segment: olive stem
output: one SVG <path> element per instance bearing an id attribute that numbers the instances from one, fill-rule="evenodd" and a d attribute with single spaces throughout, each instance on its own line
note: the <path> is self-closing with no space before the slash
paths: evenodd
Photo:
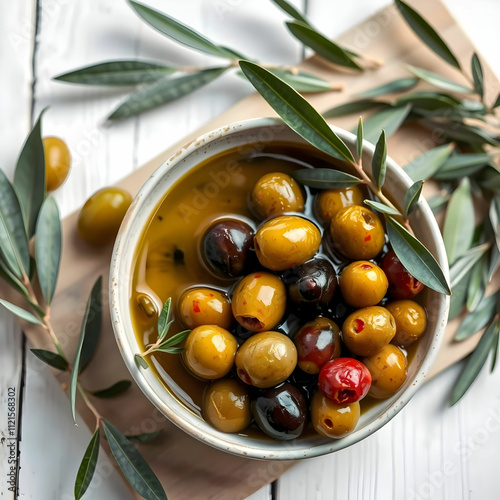
<path id="1" fill-rule="evenodd" d="M 90 400 L 87 391 L 83 388 L 79 382 L 77 384 L 77 388 L 87 406 L 91 411 L 94 415 L 96 419 L 96 431 L 99 426 L 100 422 L 103 418 Z"/>

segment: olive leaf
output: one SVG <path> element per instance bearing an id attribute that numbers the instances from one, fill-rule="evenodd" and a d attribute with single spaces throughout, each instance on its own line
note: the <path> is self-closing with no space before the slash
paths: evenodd
<path id="1" fill-rule="evenodd" d="M 500 106 L 500 92 L 497 96 L 497 97 L 491 109 L 493 110 Z"/>
<path id="2" fill-rule="evenodd" d="M 276 68 L 272 68 L 268 70 L 274 74 L 294 88 L 297 92 L 323 92 L 332 90 L 332 85 L 327 81 L 312 74 L 301 72 L 293 73 L 284 69 Z"/>
<path id="3" fill-rule="evenodd" d="M 405 78 L 400 78 L 369 90 L 355 95 L 357 96 L 355 97 L 364 99 L 368 98 L 372 98 L 387 94 L 406 91 L 414 87 L 418 82 L 418 78 L 412 77 L 407 77 Z"/>
<path id="4" fill-rule="evenodd" d="M 491 200 L 488 216 L 495 236 L 495 241 L 499 250 L 500 248 L 500 194 L 496 194 Z"/>
<path id="5" fill-rule="evenodd" d="M 173 18 L 165 14 L 139 3 L 129 0 L 130 5 L 141 18 L 156 30 L 179 43 L 195 50 L 219 57 L 225 58 L 234 59 L 234 53 L 221 46 L 217 45 L 204 36 L 188 26 Z"/>
<path id="6" fill-rule="evenodd" d="M 449 322 L 463 312 L 463 308 L 466 300 L 468 285 L 470 277 L 468 275 L 464 275 L 461 280 L 452 287 L 452 294 L 450 298 L 450 305 L 448 318 Z"/>
<path id="7" fill-rule="evenodd" d="M 138 368 L 148 369 L 149 367 L 149 365 L 147 361 L 139 354 L 135 354 L 134 356 L 134 360 Z"/>
<path id="8" fill-rule="evenodd" d="M 43 144 L 41 134 L 41 120 L 45 110 L 43 110 L 40 114 L 31 132 L 25 142 L 18 158 L 14 175 L 14 186 L 17 193 L 22 210 L 27 236 L 30 238 L 34 233 L 39 210 L 42 204 L 46 194 L 45 185 L 45 161 Z"/>
<path id="9" fill-rule="evenodd" d="M 457 341 L 465 340 L 486 326 L 493 318 L 495 316 L 497 304 L 500 297 L 500 293 L 498 292 L 483 300 L 478 306 L 475 311 L 467 315 L 459 327 L 454 338 Z"/>
<path id="10" fill-rule="evenodd" d="M 390 243 L 398 258 L 411 275 L 428 287 L 440 293 L 450 295 L 451 291 L 450 286 L 441 268 L 438 263 L 426 247 L 417 239 L 403 226 L 391 216 L 386 216 L 387 230 Z"/>
<path id="11" fill-rule="evenodd" d="M 100 438 L 100 430 L 97 428 L 91 439 L 85 452 L 77 474 L 74 489 L 75 500 L 80 500 L 88 489 L 94 475 L 98 459 Z"/>
<path id="12" fill-rule="evenodd" d="M 403 204 L 404 206 L 403 211 L 403 215 L 406 217 L 415 209 L 418 203 L 422 190 L 424 182 L 421 180 L 414 183 L 409 189 L 405 195 Z"/>
<path id="13" fill-rule="evenodd" d="M 62 245 L 62 235 L 61 224 L 58 206 L 53 197 L 49 196 L 45 200 L 40 210 L 36 227 L 36 232 L 35 251 L 37 266 L 37 273 L 41 291 L 47 305 L 50 305 L 56 287 L 60 264 Z"/>
<path id="14" fill-rule="evenodd" d="M 360 179 L 344 172 L 328 168 L 308 168 L 291 172 L 291 176 L 300 183 L 307 186 L 318 189 L 330 189 L 347 188 L 360 183 Z"/>
<path id="15" fill-rule="evenodd" d="M 22 278 L 24 274 L 28 274 L 30 267 L 30 259 L 28 241 L 24 227 L 21 205 L 14 189 L 2 170 L 0 170 L 0 253 L 9 270 L 18 278 Z"/>
<path id="16" fill-rule="evenodd" d="M 8 310 L 20 318 L 30 323 L 37 324 L 35 325 L 44 326 L 41 320 L 28 311 L 20 307 L 5 300 L 0 299 L 0 304 L 4 306 Z"/>
<path id="17" fill-rule="evenodd" d="M 412 66 L 408 66 L 408 69 L 419 78 L 437 87 L 447 91 L 469 94 L 473 93 L 472 89 L 466 86 L 448 79 L 440 75 L 424 69 Z"/>
<path id="18" fill-rule="evenodd" d="M 286 13 L 290 15 L 293 18 L 304 23 L 309 25 L 309 23 L 307 19 L 292 5 L 285 0 L 271 0 Z"/>
<path id="19" fill-rule="evenodd" d="M 488 244 L 483 244 L 474 247 L 468 250 L 459 258 L 458 258 L 454 264 L 450 266 L 450 283 L 452 290 L 456 287 L 475 265 L 488 250 Z"/>
<path id="20" fill-rule="evenodd" d="M 400 217 L 402 215 L 400 212 L 393 208 L 389 206 L 379 202 L 371 200 L 365 199 L 364 202 L 365 204 L 381 213 L 389 215 L 398 216 Z"/>
<path id="21" fill-rule="evenodd" d="M 434 113 L 440 109 L 454 108 L 460 105 L 461 101 L 448 94 L 430 91 L 422 91 L 420 92 L 415 92 L 404 95 L 397 99 L 394 104 L 398 106 L 407 104 L 411 104 L 413 110 L 430 110 Z"/>
<path id="22" fill-rule="evenodd" d="M 125 477 L 133 489 L 147 500 L 167 500 L 167 497 L 160 482 L 147 463 L 131 442 L 110 423 L 103 419 L 103 428 L 112 453 Z"/>
<path id="23" fill-rule="evenodd" d="M 59 370 L 64 371 L 68 370 L 68 364 L 66 360 L 60 355 L 51 351 L 46 350 L 42 349 L 31 349 L 31 352 L 39 359 L 50 366 Z"/>
<path id="24" fill-rule="evenodd" d="M 172 323 L 171 316 L 171 303 L 172 301 L 170 296 L 166 301 L 158 318 L 157 326 L 158 332 L 158 339 L 162 340 L 167 334 L 170 327 Z"/>
<path id="25" fill-rule="evenodd" d="M 463 123 L 453 122 L 447 123 L 443 121 L 439 121 L 428 119 L 422 119 L 418 122 L 435 133 L 441 133 L 445 135 L 450 139 L 466 143 L 470 145 L 476 145 L 480 146 L 486 144 L 494 146 L 499 146 L 500 142 L 485 130 L 476 126 L 470 125 Z"/>
<path id="26" fill-rule="evenodd" d="M 292 35 L 305 45 L 313 50 L 317 55 L 334 64 L 352 69 L 358 71 L 363 71 L 363 68 L 356 62 L 351 54 L 347 51 L 310 27 L 309 25 L 299 21 L 291 21 L 286 23 L 287 26 Z"/>
<path id="27" fill-rule="evenodd" d="M 487 280 L 488 284 L 492 279 L 500 264 L 500 250 L 497 245 L 493 245 L 490 251 L 489 259 L 489 263 L 487 275 L 488 276 Z"/>
<path id="28" fill-rule="evenodd" d="M 125 436 L 131 443 L 136 444 L 140 444 L 147 443 L 155 439 L 162 432 L 160 431 L 156 431 L 154 432 L 137 434 L 135 435 L 125 435 Z"/>
<path id="29" fill-rule="evenodd" d="M 386 141 L 385 130 L 382 131 L 375 147 L 372 159 L 372 176 L 375 183 L 376 187 L 380 190 L 384 184 L 385 180 L 387 165 L 386 161 L 387 155 L 387 146 Z"/>
<path id="30" fill-rule="evenodd" d="M 176 77 L 160 79 L 149 85 L 143 87 L 128 96 L 125 101 L 118 106 L 107 118 L 112 121 L 124 119 L 154 108 L 180 98 L 211 82 L 223 74 L 229 67 L 216 67 Z"/>
<path id="31" fill-rule="evenodd" d="M 396 6 L 405 20 L 418 37 L 432 50 L 445 61 L 459 70 L 461 69 L 459 62 L 446 44 L 432 27 L 428 23 L 423 17 L 407 4 L 401 0 L 395 0 Z"/>
<path id="32" fill-rule="evenodd" d="M 111 398 L 120 395 L 129 389 L 132 384 L 129 380 L 122 380 L 105 389 L 91 392 L 91 394 L 96 397 L 101 398 Z"/>
<path id="33" fill-rule="evenodd" d="M 351 151 L 329 126 L 321 115 L 299 94 L 291 87 L 270 72 L 256 64 L 246 61 L 240 61 L 240 67 L 250 82 L 282 118 L 289 127 L 314 146 L 336 158 L 353 163 L 354 161 Z"/>
<path id="34" fill-rule="evenodd" d="M 429 150 L 419 156 L 404 167 L 404 170 L 413 181 L 423 180 L 431 178 L 441 167 L 449 157 L 454 148 L 453 144 L 446 144 Z"/>
<path id="35" fill-rule="evenodd" d="M 471 312 L 476 310 L 476 309 L 483 299 L 488 281 L 488 268 L 489 260 L 488 255 L 486 252 L 471 270 L 467 291 L 467 297 L 466 304 L 467 310 Z"/>
<path id="36" fill-rule="evenodd" d="M 450 180 L 472 175 L 481 170 L 491 162 L 493 161 L 493 157 L 487 153 L 457 153 L 447 159 L 441 166 L 434 175 L 434 178 L 441 180 Z"/>
<path id="37" fill-rule="evenodd" d="M 482 100 L 484 96 L 484 78 L 482 66 L 478 56 L 476 53 L 474 53 L 471 60 L 471 72 L 473 77 L 474 87 L 475 90 Z"/>
<path id="38" fill-rule="evenodd" d="M 497 167 L 489 164 L 482 169 L 475 178 L 475 180 L 481 187 L 491 191 L 499 193 L 500 191 L 500 172 Z"/>
<path id="39" fill-rule="evenodd" d="M 500 326 L 500 319 L 492 323 L 481 338 L 477 346 L 471 355 L 453 390 L 451 397 L 450 405 L 456 404 L 464 395 L 478 376 L 488 357 L 489 353 L 498 341 Z"/>
<path id="40" fill-rule="evenodd" d="M 356 133 L 356 141 L 358 160 L 361 164 L 362 159 L 363 143 L 363 121 L 361 115 L 359 118 L 358 125 Z"/>
<path id="41" fill-rule="evenodd" d="M 329 109 L 323 113 L 324 118 L 330 118 L 348 115 L 356 113 L 359 113 L 376 108 L 387 107 L 386 103 L 380 101 L 366 100 L 359 100 L 346 103 Z"/>
<path id="42" fill-rule="evenodd" d="M 427 202 L 433 213 L 436 214 L 440 213 L 445 207 L 449 200 L 449 196 L 439 195 L 437 195 L 427 200 Z"/>
<path id="43" fill-rule="evenodd" d="M 179 354 L 184 352 L 184 348 L 178 347 L 173 347 L 177 344 L 184 341 L 190 334 L 191 330 L 184 330 L 174 335 L 162 343 L 157 347 L 153 350 L 173 354 Z"/>
<path id="44" fill-rule="evenodd" d="M 450 266 L 468 250 L 472 242 L 474 231 L 474 206 L 471 194 L 470 181 L 466 176 L 461 182 L 459 186 L 451 196 L 448 205 L 443 231 L 443 237 Z"/>
<path id="45" fill-rule="evenodd" d="M 372 115 L 364 121 L 364 129 L 365 139 L 370 142 L 374 143 L 379 136 L 381 128 L 385 130 L 386 137 L 389 137 L 397 131 L 403 123 L 411 110 L 411 104 L 401 106 L 387 107 Z"/>
<path id="46" fill-rule="evenodd" d="M 157 80 L 177 71 L 177 68 L 158 63 L 138 60 L 119 60 L 115 61 L 109 61 L 86 66 L 76 70 L 56 76 L 54 80 L 63 82 L 87 85 L 102 86 L 130 86 L 152 81 Z"/>
<path id="47" fill-rule="evenodd" d="M 99 276 L 93 286 L 88 301 L 88 306 L 89 310 L 85 326 L 84 340 L 81 353 L 80 366 L 80 373 L 87 366 L 93 355 L 97 346 L 100 337 L 102 320 L 103 303 L 102 294 L 102 276 Z"/>

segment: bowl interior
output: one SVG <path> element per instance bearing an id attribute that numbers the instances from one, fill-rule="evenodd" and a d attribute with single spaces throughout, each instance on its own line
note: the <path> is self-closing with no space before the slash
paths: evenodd
<path id="1" fill-rule="evenodd" d="M 289 442 L 277 442 L 273 440 L 253 438 L 240 434 L 227 434 L 219 432 L 182 404 L 170 392 L 167 386 L 158 379 L 153 370 L 138 369 L 134 361 L 134 354 L 140 351 L 133 327 L 129 310 L 129 299 L 131 295 L 132 277 L 137 247 L 144 231 L 159 205 L 168 193 L 171 186 L 187 172 L 201 162 L 226 150 L 248 144 L 261 144 L 275 141 L 305 144 L 304 140 L 277 119 L 266 118 L 246 121 L 227 126 L 205 135 L 189 144 L 160 166 L 145 184 L 135 199 L 122 225 L 114 249 L 111 268 L 110 285 L 112 322 L 119 347 L 130 372 L 139 386 L 154 405 L 174 423 L 193 436 L 219 449 L 247 457 L 265 459 L 296 459 L 321 455 L 344 448 L 368 436 L 387 422 L 406 404 L 424 379 L 437 353 L 446 322 L 449 298 L 430 290 L 426 290 L 424 300 L 428 316 L 428 332 L 421 340 L 409 369 L 407 381 L 395 396 L 381 402 L 363 413 L 354 432 L 340 440 L 333 440 L 319 436 L 302 437 Z M 410 219 L 415 234 L 437 259 L 443 269 L 447 269 L 446 255 L 438 226 L 427 203 L 422 198 Z M 387 173 L 384 189 L 398 205 L 402 205 L 404 196 L 412 182 L 399 166 L 388 156 L 387 161 Z M 374 146 L 365 142 L 363 150 L 363 164 L 369 173 Z M 355 154 L 355 137 L 347 131 L 333 128 Z"/>

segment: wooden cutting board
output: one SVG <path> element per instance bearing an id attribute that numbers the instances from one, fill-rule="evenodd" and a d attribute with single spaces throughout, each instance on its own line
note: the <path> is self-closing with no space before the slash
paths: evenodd
<path id="1" fill-rule="evenodd" d="M 264 462 L 235 457 L 213 449 L 190 437 L 165 419 L 149 402 L 135 384 L 126 394 L 111 400 L 96 400 L 95 405 L 102 414 L 124 433 L 151 432 L 162 428 L 161 436 L 154 441 L 140 446 L 140 451 L 162 482 L 170 500 L 243 499 L 275 479 L 292 466 L 293 462 Z M 308 99 L 320 112 L 351 99 L 353 95 L 408 74 L 405 65 L 410 64 L 434 71 L 457 81 L 464 80 L 458 72 L 444 63 L 420 42 L 401 19 L 392 5 L 351 30 L 338 39 L 341 43 L 370 57 L 384 60 L 384 65 L 375 70 L 368 70 L 363 75 L 335 71 L 315 56 L 300 64 L 300 68 L 344 87 L 344 91 L 310 95 Z M 52 323 L 67 354 L 73 356 L 88 295 L 95 280 L 101 273 L 107 283 L 111 249 L 96 249 L 83 244 L 76 234 L 77 214 L 72 214 L 63 220 L 63 252 L 59 282 L 52 306 Z M 208 131 L 228 123 L 250 118 L 275 115 L 259 94 L 248 97 L 123 180 L 118 185 L 135 194 L 154 170 L 182 146 Z M 130 376 L 117 349 L 108 313 L 108 295 L 105 289 L 103 301 L 103 332 L 96 354 L 80 378 L 87 389 L 99 389 Z M 468 67 L 474 46 L 439 0 L 426 0 L 415 5 L 459 55 L 464 67 Z M 434 145 L 431 133 L 416 127 L 405 127 L 389 140 L 388 148 L 391 156 L 402 165 Z M 435 374 L 467 355 L 477 343 L 477 336 L 458 344 L 452 340 L 460 319 L 449 323 L 444 342 L 431 374 Z M 22 324 L 33 347 L 52 349 L 51 342 L 44 332 L 31 325 Z M 81 420 L 93 429 L 95 424 L 93 417 L 79 400 L 77 405 Z M 333 124 L 349 129 L 355 125 L 357 117 L 334 119 Z M 486 81 L 493 81 L 492 71 L 483 60 Z M 67 374 L 54 373 L 64 387 L 68 380 Z M 485 95 L 488 102 L 494 98 L 490 95 Z M 169 108 L 165 108 L 166 120 Z"/>

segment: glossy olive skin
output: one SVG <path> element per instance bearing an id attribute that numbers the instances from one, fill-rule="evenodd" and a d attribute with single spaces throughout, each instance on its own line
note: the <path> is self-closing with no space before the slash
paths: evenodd
<path id="1" fill-rule="evenodd" d="M 297 349 L 298 363 L 298 367 L 305 372 L 309 374 L 318 374 L 323 366 L 329 361 L 340 356 L 341 352 L 341 344 L 339 328 L 332 320 L 323 317 L 319 317 L 314 320 L 304 325 L 297 333 L 294 338 L 294 343 Z"/>
<path id="2" fill-rule="evenodd" d="M 353 204 L 338 211 L 332 219 L 330 227 L 331 236 L 333 241 L 334 249 L 347 258 L 353 260 L 366 260 L 374 258 L 381 252 L 385 242 L 385 234 L 383 226 L 380 220 L 376 214 L 367 208 Z"/>
<path id="3" fill-rule="evenodd" d="M 272 274 L 265 272 L 256 272 L 244 277 L 237 285 L 232 298 L 232 311 L 235 318 L 241 326 L 251 331 L 259 332 L 271 329 L 278 325 L 282 318 L 286 307 L 286 290 L 284 285 L 278 277 Z"/>
<path id="4" fill-rule="evenodd" d="M 370 388 L 371 382 L 371 375 L 367 367 L 359 361 L 353 358 L 337 358 L 325 364 L 320 371 L 318 382 L 318 386 L 322 393 L 329 399 L 335 403 L 340 404 L 351 404 L 364 398 L 367 394 Z"/>
<path id="5" fill-rule="evenodd" d="M 179 304 L 179 318 L 186 328 L 193 328 L 204 325 L 216 325 L 227 330 L 230 329 L 233 322 L 233 318 L 230 304 L 228 298 L 222 293 L 214 289 L 208 288 L 194 288 L 186 291 L 181 297 Z"/>
<path id="6" fill-rule="evenodd" d="M 250 206 L 254 213 L 262 220 L 288 212 L 304 212 L 304 196 L 300 186 L 293 178 L 284 173 L 277 172 L 273 172 L 263 175 L 257 182 L 253 188 L 251 195 Z"/>
<path id="7" fill-rule="evenodd" d="M 353 205 L 363 205 L 364 198 L 360 188 L 356 186 L 351 186 L 353 187 L 325 190 L 321 191 L 318 195 L 316 201 L 316 214 L 324 224 L 329 224 L 339 210 L 345 207 Z"/>
<path id="8" fill-rule="evenodd" d="M 208 268 L 217 276 L 223 278 L 232 278 L 240 276 L 246 273 L 251 266 L 253 253 L 252 249 L 254 233 L 253 229 L 247 224 L 242 221 L 234 219 L 227 219 L 215 223 L 207 230 L 202 239 L 202 253 Z"/>
<path id="9" fill-rule="evenodd" d="M 205 391 L 202 404 L 202 415 L 204 419 L 219 431 L 229 433 L 236 433 L 245 429 L 250 423 L 252 418 L 250 407 L 250 399 L 246 388 L 236 380 L 231 378 L 224 378 L 214 381 L 210 385 Z"/>
<path id="10" fill-rule="evenodd" d="M 350 305 L 354 307 L 366 307 L 378 304 L 384 297 L 387 291 L 388 285 L 388 280 L 381 268 L 371 262 L 362 260 L 354 262 L 345 267 L 342 271 L 339 280 L 339 284 L 344 300 Z"/>
<path id="11" fill-rule="evenodd" d="M 319 230 L 312 222 L 297 216 L 279 216 L 264 223 L 258 230 L 254 239 L 254 245 L 258 260 L 266 268 L 275 271 L 286 270 L 302 264 L 314 256 L 318 250 L 321 243 L 321 234 Z"/>
<path id="12" fill-rule="evenodd" d="M 363 358 L 362 361 L 366 366 L 370 372 L 372 377 L 372 384 L 368 394 L 372 397 L 378 399 L 384 399 L 392 396 L 398 391 L 405 381 L 407 376 L 407 360 L 405 355 L 401 349 L 395 345 L 389 344 L 379 352 L 371 356 Z"/>
<path id="13" fill-rule="evenodd" d="M 258 388 L 268 388 L 279 384 L 284 381 L 291 375 L 297 364 L 297 352 L 294 343 L 286 336 L 277 332 L 269 331 L 255 334 L 247 340 L 244 343 L 238 350 L 235 361 L 237 369 L 237 374 L 240 379 L 248 385 L 252 385 Z"/>
<path id="14" fill-rule="evenodd" d="M 214 325 L 205 325 L 194 328 L 187 337 L 184 348 L 183 359 L 186 366 L 193 374 L 203 379 L 210 380 L 221 378 L 228 374 L 234 364 L 237 347 L 237 341 L 231 333 L 224 329 Z"/>
<path id="15" fill-rule="evenodd" d="M 297 367 L 287 381 L 288 382 L 299 389 L 305 396 L 309 404 L 312 398 L 318 387 L 318 376 L 308 374 L 302 370 Z"/>
<path id="16" fill-rule="evenodd" d="M 104 245 L 114 241 L 124 217 L 132 201 L 131 195 L 123 189 L 110 187 L 99 190 L 90 197 L 81 209 L 78 219 L 78 232 L 80 237 L 89 244 L 96 245 Z"/>
<path id="17" fill-rule="evenodd" d="M 137 296 L 137 302 L 139 307 L 146 317 L 150 318 L 158 314 L 156 306 L 153 300 L 149 295 L 142 293 Z"/>
<path id="18" fill-rule="evenodd" d="M 393 316 L 396 324 L 396 333 L 392 341 L 392 343 L 402 347 L 406 347 L 412 344 L 420 338 L 425 332 L 427 325 L 427 316 L 423 307 L 414 301 L 408 300 L 399 300 L 387 304 L 386 307 Z"/>
<path id="19" fill-rule="evenodd" d="M 61 139 L 57 137 L 44 137 L 42 140 L 44 152 L 45 164 L 45 174 L 46 188 L 48 192 L 54 191 L 62 185 L 68 176 L 71 166 L 71 156 L 68 148 L 65 142 Z"/>
<path id="20" fill-rule="evenodd" d="M 272 438 L 279 440 L 289 440 L 294 439 L 300 436 L 306 427 L 308 418 L 306 399 L 299 389 L 289 383 L 285 383 L 280 386 L 268 389 L 251 402 L 251 407 L 253 416 L 256 423 L 263 432 Z"/>
<path id="21" fill-rule="evenodd" d="M 337 279 L 335 270 L 330 262 L 322 258 L 317 258 L 289 270 L 284 278 L 287 285 L 288 293 L 291 300 L 296 304 L 309 303 L 313 303 L 323 305 L 328 305 L 334 296 L 337 284 Z"/>
<path id="22" fill-rule="evenodd" d="M 396 325 L 393 317 L 386 308 L 378 306 L 372 306 L 357 310 L 346 318 L 343 324 L 342 331 L 342 338 L 347 348 L 354 354 L 360 356 L 369 356 L 378 352 L 391 341 L 396 332 Z"/>
<path id="23" fill-rule="evenodd" d="M 339 439 L 351 433 L 355 428 L 360 416 L 360 405 L 358 401 L 347 405 L 340 405 L 330 400 L 318 389 L 313 397 L 311 404 L 311 421 L 314 428 L 319 434 L 332 438 Z"/>
<path id="24" fill-rule="evenodd" d="M 404 267 L 392 249 L 382 258 L 381 267 L 384 271 L 389 281 L 389 293 L 392 298 L 397 299 L 410 299 L 412 298 L 423 290 L 424 286 L 421 282 L 414 278 Z"/>

